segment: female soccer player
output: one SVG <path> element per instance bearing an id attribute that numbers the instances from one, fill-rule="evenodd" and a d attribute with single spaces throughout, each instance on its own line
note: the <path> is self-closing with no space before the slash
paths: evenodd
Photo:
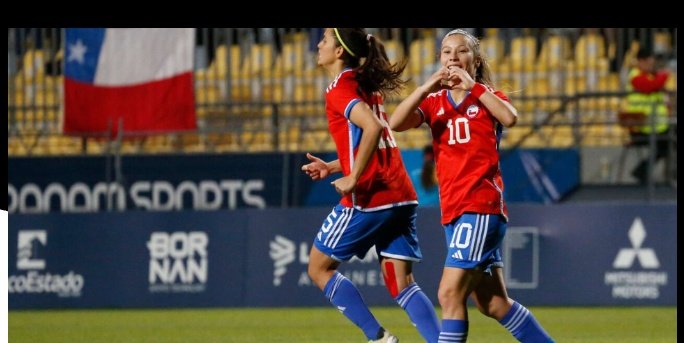
<path id="1" fill-rule="evenodd" d="M 427 122 L 431 129 L 436 162 L 443 224 L 446 236 L 447 254 L 438 293 L 439 302 L 442 307 L 442 329 L 438 342 L 466 342 L 468 331 L 467 297 L 471 296 L 478 309 L 484 314 L 497 320 L 521 342 L 552 342 L 552 340 L 526 308 L 508 297 L 504 282 L 500 246 L 506 231 L 507 210 L 503 197 L 503 185 L 499 164 L 498 145 L 503 126 L 510 127 L 517 122 L 517 111 L 502 92 L 493 89 L 487 62 L 480 53 L 479 40 L 462 30 L 453 30 L 443 37 L 440 52 L 441 68 L 399 104 L 390 119 L 391 129 L 402 132 Z"/>
<path id="2" fill-rule="evenodd" d="M 439 323 L 433 305 L 415 282 L 412 272 L 412 263 L 422 259 L 415 228 L 417 197 L 388 124 L 382 97 L 388 92 L 397 91 L 404 83 L 399 77 L 407 63 L 391 65 L 381 43 L 362 29 L 327 28 L 318 46 L 318 64 L 326 69 L 334 79 L 326 89 L 326 108 L 330 132 L 336 144 L 338 159 L 327 163 L 308 153 L 309 163 L 301 167 L 313 180 L 320 180 L 335 172 L 342 172 L 343 176 L 330 183 L 343 198 L 325 220 L 314 240 L 308 267 L 309 276 L 334 306 L 363 331 L 369 340 L 380 342 L 396 342 L 397 338 L 383 328 L 369 310 L 357 288 L 344 276 L 336 271 L 341 262 L 347 261 L 355 255 L 362 259 L 373 245 L 379 257 L 383 276 L 389 293 L 408 314 L 422 336 L 429 342 L 436 342 L 439 335 Z"/>

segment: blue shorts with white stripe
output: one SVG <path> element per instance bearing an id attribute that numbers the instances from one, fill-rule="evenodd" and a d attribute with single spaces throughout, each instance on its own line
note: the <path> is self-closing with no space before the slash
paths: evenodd
<path id="1" fill-rule="evenodd" d="M 503 267 L 501 252 L 501 246 L 506 230 L 506 221 L 499 215 L 491 214 L 483 214 L 465 213 L 450 223 L 444 226 L 447 246 L 447 253 L 445 263 L 445 267 L 452 267 L 464 269 L 480 269 L 489 272 L 492 267 Z"/>
<path id="2" fill-rule="evenodd" d="M 314 240 L 314 245 L 323 253 L 338 261 L 347 261 L 354 256 L 363 258 L 371 247 L 375 246 L 376 251 L 379 256 L 419 262 L 422 258 L 416 231 L 416 205 L 408 205 L 392 207 L 387 209 L 369 212 L 365 212 L 338 204 L 326 218 Z"/>

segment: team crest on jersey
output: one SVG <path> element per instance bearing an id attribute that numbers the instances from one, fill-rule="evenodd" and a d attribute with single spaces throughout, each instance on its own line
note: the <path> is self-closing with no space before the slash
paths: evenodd
<path id="1" fill-rule="evenodd" d="M 476 105 L 471 105 L 467 108 L 466 113 L 466 115 L 470 118 L 474 118 L 477 114 L 479 111 L 479 107 Z"/>

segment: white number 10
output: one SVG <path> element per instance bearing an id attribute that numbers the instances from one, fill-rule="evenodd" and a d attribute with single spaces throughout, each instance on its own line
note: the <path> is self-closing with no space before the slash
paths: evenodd
<path id="1" fill-rule="evenodd" d="M 454 229 L 454 232 L 450 244 L 451 248 L 455 247 L 461 249 L 467 248 L 470 244 L 472 233 L 472 225 L 469 223 L 461 223 L 458 227 Z M 465 232 L 465 238 L 463 235 Z"/>
<path id="2" fill-rule="evenodd" d="M 447 125 L 449 129 L 449 137 L 448 144 L 453 146 L 457 142 L 461 144 L 469 142 L 470 138 L 469 121 L 465 118 L 457 118 L 455 121 L 451 119 L 448 120 Z M 466 136 L 461 138 L 462 133 Z M 464 129 L 460 130 L 461 125 Z"/>

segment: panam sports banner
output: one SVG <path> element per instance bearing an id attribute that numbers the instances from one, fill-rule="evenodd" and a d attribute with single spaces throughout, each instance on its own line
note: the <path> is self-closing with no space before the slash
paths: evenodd
<path id="1" fill-rule="evenodd" d="M 63 129 L 64 134 L 80 134 L 106 132 L 116 133 L 121 119 L 125 132 L 187 130 L 196 128 L 193 86 L 193 64 L 194 28 L 150 28 L 82 29 L 66 29 L 65 92 L 65 105 Z"/>

